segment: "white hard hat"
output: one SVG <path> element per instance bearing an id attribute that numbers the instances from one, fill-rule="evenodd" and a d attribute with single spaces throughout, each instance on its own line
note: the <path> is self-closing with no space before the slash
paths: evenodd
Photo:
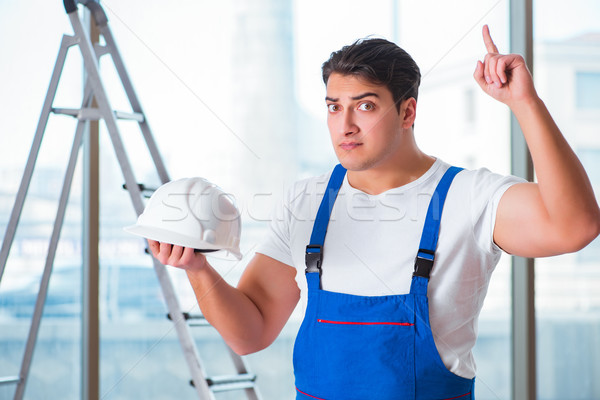
<path id="1" fill-rule="evenodd" d="M 240 214 L 231 196 L 215 185 L 203 178 L 185 178 L 169 182 L 159 187 L 150 198 L 143 213 L 139 216 L 136 225 L 123 228 L 128 232 L 157 241 L 207 251 L 223 250 L 235 256 L 238 260 L 242 258 L 239 247 L 241 231 L 241 223 Z"/>

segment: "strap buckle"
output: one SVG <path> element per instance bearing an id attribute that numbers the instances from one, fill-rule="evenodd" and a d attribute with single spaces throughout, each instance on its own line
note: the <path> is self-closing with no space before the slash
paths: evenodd
<path id="1" fill-rule="evenodd" d="M 425 249 L 419 249 L 415 261 L 415 266 L 413 276 L 417 276 L 422 277 L 429 279 L 430 275 L 434 263 L 435 253 L 436 252 Z M 431 256 L 431 258 L 421 256 L 420 253 L 426 254 Z"/>
<path id="2" fill-rule="evenodd" d="M 305 260 L 306 268 L 305 273 L 317 272 L 321 273 L 321 266 L 323 257 L 322 250 L 322 245 L 317 245 L 309 244 L 306 248 Z"/>

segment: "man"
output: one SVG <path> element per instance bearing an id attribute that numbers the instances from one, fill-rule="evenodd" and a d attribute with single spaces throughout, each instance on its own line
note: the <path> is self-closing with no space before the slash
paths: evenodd
<path id="1" fill-rule="evenodd" d="M 462 171 L 422 152 L 416 145 L 413 132 L 420 72 L 412 58 L 396 45 L 381 39 L 363 39 L 334 53 L 323 66 L 330 137 L 341 166 L 325 175 L 296 183 L 280 210 L 282 218 L 273 220 L 269 237 L 249 263 L 236 289 L 225 283 L 201 254 L 176 246 L 150 241 L 150 250 L 162 263 L 185 269 L 203 313 L 236 353 L 247 354 L 263 349 L 274 341 L 301 297 L 306 303 L 305 317 L 297 338 L 293 356 L 298 399 L 410 399 L 473 398 L 475 368 L 471 350 L 475 343 L 477 318 L 486 293 L 489 279 L 502 251 L 525 257 L 541 257 L 576 251 L 589 243 L 600 233 L 600 212 L 587 175 L 537 95 L 530 74 L 520 55 L 500 55 L 485 25 L 483 36 L 488 55 L 477 66 L 473 77 L 487 94 L 509 106 L 521 125 L 536 168 L 538 184 L 493 174 L 486 170 Z"/>

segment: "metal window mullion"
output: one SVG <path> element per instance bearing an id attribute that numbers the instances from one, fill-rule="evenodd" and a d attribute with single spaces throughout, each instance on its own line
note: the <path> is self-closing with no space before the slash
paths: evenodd
<path id="1" fill-rule="evenodd" d="M 512 399 L 518 399 L 535 400 L 537 396 L 536 389 L 536 358 L 535 305 L 535 268 L 534 259 L 512 257 Z M 532 0 L 510 0 L 510 52 L 523 55 L 530 71 L 533 71 L 533 14 Z M 515 116 L 511 113 L 511 173 L 533 182 L 534 174 L 533 164 L 521 129 Z"/>
<path id="2" fill-rule="evenodd" d="M 99 382 L 100 371 L 99 352 L 100 341 L 99 332 L 99 256 L 98 248 L 99 236 L 99 121 L 88 121 L 85 125 L 85 133 L 83 157 L 83 199 L 82 272 L 82 309 L 81 324 L 82 328 L 81 357 L 81 398 L 87 400 L 98 400 L 100 391 Z M 99 32 L 87 7 L 84 11 L 85 24 L 89 27 L 92 44 L 99 42 Z M 88 80 L 88 73 L 83 65 L 84 79 L 87 89 L 91 90 L 91 84 Z M 90 106 L 96 107 L 95 98 Z M 90 104 L 85 104 L 81 106 L 89 108 Z"/>

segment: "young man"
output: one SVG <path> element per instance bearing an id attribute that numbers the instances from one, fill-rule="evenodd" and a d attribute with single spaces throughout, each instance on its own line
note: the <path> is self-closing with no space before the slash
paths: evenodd
<path id="1" fill-rule="evenodd" d="M 477 66 L 473 77 L 487 94 L 509 106 L 521 125 L 537 171 L 538 183 L 528 183 L 514 177 L 502 177 L 486 170 L 462 171 L 422 152 L 416 145 L 413 132 L 420 75 L 418 67 L 406 52 L 383 39 L 365 39 L 335 52 L 323 66 L 330 137 L 341 166 L 325 175 L 296 183 L 271 224 L 271 234 L 248 265 L 236 289 L 225 283 L 202 255 L 181 247 L 150 241 L 150 250 L 162 263 L 186 269 L 203 314 L 237 353 L 248 354 L 265 348 L 276 338 L 301 297 L 306 303 L 305 317 L 293 351 L 298 399 L 412 399 L 473 398 L 475 367 L 471 352 L 476 340 L 476 324 L 491 274 L 503 250 L 519 256 L 540 257 L 575 251 L 585 246 L 600 233 L 600 212 L 587 175 L 536 93 L 522 56 L 499 54 L 485 26 L 482 34 L 488 54 Z"/>

